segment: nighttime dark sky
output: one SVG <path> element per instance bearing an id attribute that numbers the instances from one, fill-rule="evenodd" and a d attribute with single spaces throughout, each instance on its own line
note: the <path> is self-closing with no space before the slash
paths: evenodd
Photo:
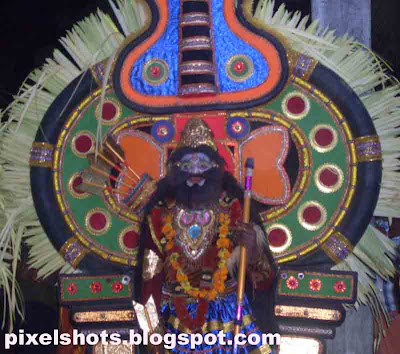
<path id="1" fill-rule="evenodd" d="M 70 29 L 72 24 L 94 11 L 99 7 L 105 10 L 110 9 L 107 0 L 56 0 L 51 1 L 43 0 L 34 1 L 30 0 L 9 1 L 1 0 L 0 9 L 0 73 L 0 108 L 4 108 L 12 100 L 12 95 L 16 93 L 21 83 L 32 70 L 42 64 L 45 58 L 50 56 L 55 46 L 59 46 L 57 39 L 65 35 L 66 30 Z M 395 68 L 397 73 L 400 73 L 400 31 L 398 27 L 398 16 L 400 8 L 400 2 L 393 0 L 372 0 L 373 15 L 372 19 L 374 28 L 372 33 L 373 49 L 388 59 Z M 310 12 L 310 0 L 286 0 L 287 7 L 293 10 L 298 9 L 306 13 Z M 283 0 L 276 0 L 277 7 Z"/>

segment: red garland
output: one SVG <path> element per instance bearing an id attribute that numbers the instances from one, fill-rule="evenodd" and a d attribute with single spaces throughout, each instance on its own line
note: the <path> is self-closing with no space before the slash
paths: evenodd
<path id="1" fill-rule="evenodd" d="M 200 329 L 204 324 L 206 320 L 206 315 L 208 311 L 208 301 L 200 297 L 197 308 L 197 313 L 195 317 L 196 318 L 192 318 L 187 309 L 186 301 L 186 297 L 175 297 L 174 301 L 174 305 L 177 313 L 178 318 L 182 321 L 185 326 L 190 329 L 191 332 L 195 332 Z"/>

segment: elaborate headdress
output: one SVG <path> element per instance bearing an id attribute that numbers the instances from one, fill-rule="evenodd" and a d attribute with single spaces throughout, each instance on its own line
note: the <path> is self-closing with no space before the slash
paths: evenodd
<path id="1" fill-rule="evenodd" d="M 211 130 L 205 122 L 199 118 L 194 118 L 188 121 L 183 131 L 179 142 L 177 148 L 189 147 L 194 149 L 202 145 L 208 146 L 217 152 L 217 147 L 214 141 L 214 136 Z"/>

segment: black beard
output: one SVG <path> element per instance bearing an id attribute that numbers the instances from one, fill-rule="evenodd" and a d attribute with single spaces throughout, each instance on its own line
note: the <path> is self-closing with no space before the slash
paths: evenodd
<path id="1" fill-rule="evenodd" d="M 175 177 L 175 198 L 177 203 L 191 209 L 201 208 L 216 202 L 219 198 L 222 191 L 222 186 L 223 172 L 220 168 L 212 168 L 201 174 L 193 174 L 176 170 Z M 202 186 L 195 184 L 191 187 L 187 185 L 187 180 L 192 177 L 197 177 L 204 178 L 205 182 Z"/>
<path id="2" fill-rule="evenodd" d="M 182 172 L 178 167 L 174 166 L 171 167 L 168 174 L 157 183 L 156 189 L 146 206 L 144 212 L 145 217 L 157 205 L 159 201 L 175 200 L 186 207 L 193 209 L 205 207 L 210 204 L 217 202 L 223 191 L 226 191 L 230 197 L 237 198 L 242 202 L 243 196 L 243 190 L 237 182 L 233 175 L 228 172 L 224 171 L 222 164 L 221 166 L 213 168 L 200 175 L 194 175 L 186 172 Z M 203 186 L 194 185 L 190 187 L 185 183 L 191 176 L 202 177 L 206 180 Z M 257 211 L 253 207 L 252 210 Z"/>

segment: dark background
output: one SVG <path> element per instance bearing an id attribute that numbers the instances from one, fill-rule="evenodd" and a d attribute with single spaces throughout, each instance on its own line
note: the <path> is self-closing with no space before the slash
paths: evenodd
<path id="1" fill-rule="evenodd" d="M 107 0 L 55 0 L 51 1 L 43 0 L 22 0 L 16 1 L 0 0 L 0 109 L 4 109 L 12 100 L 13 95 L 16 95 L 21 84 L 33 69 L 41 66 L 46 58 L 51 56 L 55 47 L 62 49 L 58 42 L 58 38 L 64 36 L 74 23 L 82 19 L 99 8 L 110 13 L 111 11 Z M 41 282 L 35 280 L 35 272 L 22 265 L 19 272 L 19 278 L 26 300 L 26 323 L 17 325 L 28 333 L 43 332 L 51 332 L 53 328 L 57 327 L 57 306 L 55 282 L 55 276 Z M 394 75 L 400 78 L 400 31 L 399 27 L 400 1 L 396 0 L 372 0 L 372 49 L 386 59 L 394 69 Z M 301 10 L 304 15 L 311 12 L 311 0 L 286 0 L 285 2 L 289 10 Z M 46 348 L 20 347 L 8 353 L 39 353 L 44 354 L 54 352 L 54 348 Z M 3 340 L 3 333 L 0 333 L 0 353 Z M 276 0 L 276 8 L 284 1 Z"/>

